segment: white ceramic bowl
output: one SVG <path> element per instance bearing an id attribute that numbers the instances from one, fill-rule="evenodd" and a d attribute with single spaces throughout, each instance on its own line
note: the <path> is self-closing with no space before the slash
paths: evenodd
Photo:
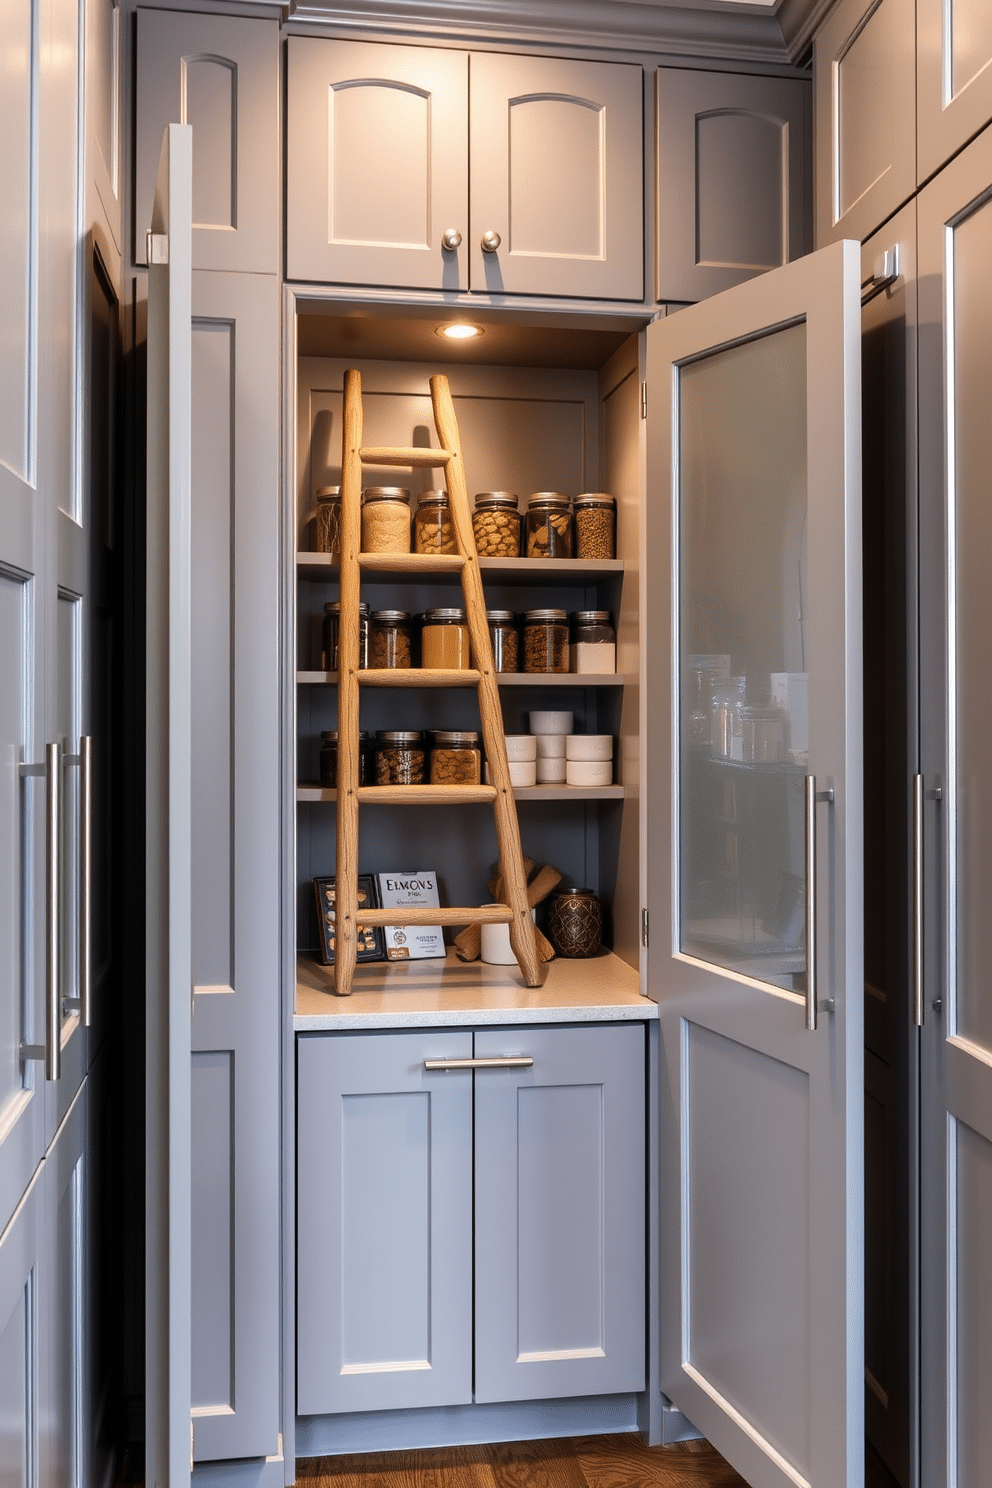
<path id="1" fill-rule="evenodd" d="M 612 785 L 612 760 L 567 760 L 566 765 L 566 785 L 579 787 L 598 786 Z"/>
<path id="2" fill-rule="evenodd" d="M 526 761 L 512 760 L 507 761 L 511 785 L 515 787 L 533 787 L 536 783 L 536 777 L 537 765 L 535 760 Z M 485 783 L 492 784 L 490 768 L 487 760 L 485 768 Z"/>
<path id="3" fill-rule="evenodd" d="M 611 761 L 613 756 L 613 737 L 609 735 L 573 735 L 566 738 L 566 758 L 570 761 Z"/>
<path id="4" fill-rule="evenodd" d="M 566 758 L 566 739 L 570 736 L 559 734 L 539 734 L 534 736 L 536 743 L 536 758 L 562 759 Z"/>
<path id="5" fill-rule="evenodd" d="M 536 764 L 536 784 L 564 784 L 566 780 L 566 761 L 564 757 L 538 757 Z"/>
<path id="6" fill-rule="evenodd" d="M 529 715 L 530 729 L 533 734 L 559 734 L 566 735 L 572 732 L 574 720 L 572 712 L 556 711 L 531 711 Z"/>
<path id="7" fill-rule="evenodd" d="M 537 738 L 531 734 L 519 734 L 515 735 L 507 734 L 505 738 L 508 761 L 532 761 L 537 758 L 538 746 Z"/>

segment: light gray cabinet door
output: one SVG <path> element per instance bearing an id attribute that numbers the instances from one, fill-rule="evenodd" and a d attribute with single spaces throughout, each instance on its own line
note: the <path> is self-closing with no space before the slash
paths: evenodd
<path id="1" fill-rule="evenodd" d="M 39 1482 L 39 1456 L 42 1434 L 42 1413 L 49 1403 L 46 1373 L 49 1361 L 43 1333 L 41 1291 L 46 1282 L 44 1256 L 45 1196 L 45 1167 L 40 1167 L 0 1240 L 0 1472 L 6 1482 L 25 1485 Z"/>
<path id="2" fill-rule="evenodd" d="M 468 282 L 468 58 L 464 52 L 297 37 L 288 38 L 287 273 L 291 279 L 429 289 L 465 289 Z"/>
<path id="3" fill-rule="evenodd" d="M 278 273 L 280 245 L 279 141 L 280 137 L 278 23 L 274 20 L 143 9 L 137 13 L 136 136 L 134 196 L 134 263 L 145 264 L 145 233 L 149 224 L 163 129 L 173 120 L 193 128 L 193 262 L 195 268 Z"/>
<path id="4" fill-rule="evenodd" d="M 45 1162 L 45 1263 L 41 1292 L 41 1330 L 44 1352 L 41 1379 L 45 1402 L 41 1416 L 41 1482 L 52 1488 L 72 1488 L 87 1480 L 88 1461 L 84 1455 L 88 1445 L 86 1425 L 96 1404 L 97 1381 L 79 1365 L 86 1356 L 85 1281 L 88 1263 L 86 1201 L 88 1179 L 86 1137 L 86 1089 L 84 1085 L 70 1109 Z"/>
<path id="5" fill-rule="evenodd" d="M 475 1076 L 475 1399 L 480 1402 L 537 1399 L 641 1390 L 645 1384 L 644 1029 L 639 1025 L 485 1030 L 475 1034 L 475 1057 L 531 1056 L 532 1067 L 480 1069 Z"/>
<path id="6" fill-rule="evenodd" d="M 657 74 L 657 300 L 662 301 L 697 301 L 807 253 L 811 245 L 810 202 L 810 88 L 805 81 L 659 67 Z"/>
<path id="7" fill-rule="evenodd" d="M 916 180 L 916 104 L 914 0 L 840 0 L 815 38 L 815 162 L 816 172 L 815 239 L 817 247 L 844 237 L 864 240 L 915 192 Z"/>
<path id="8" fill-rule="evenodd" d="M 114 252 L 106 254 L 119 264 L 123 250 L 122 233 L 122 179 L 121 156 L 123 141 L 122 114 L 123 100 L 122 77 L 123 37 L 121 0 L 89 0 L 85 8 L 86 18 L 86 144 L 85 148 L 87 205 L 86 222 L 96 230 L 105 252 L 102 236 L 104 223 L 109 230 Z"/>
<path id="9" fill-rule="evenodd" d="M 988 964 L 992 943 L 987 897 L 992 875 L 992 789 L 988 744 L 992 710 L 986 643 L 992 621 L 988 559 L 991 534 L 987 479 L 992 457 L 990 318 L 992 314 L 992 136 L 984 134 L 944 169 L 919 198 L 920 354 L 921 762 L 926 890 L 921 1102 L 922 1106 L 922 1443 L 921 1482 L 929 1488 L 966 1488 L 992 1480 L 992 1290 L 989 1286 L 989 1236 L 992 1231 L 992 1016 Z"/>
<path id="10" fill-rule="evenodd" d="M 300 1415 L 468 1403 L 472 1397 L 472 1071 L 426 1071 L 424 1060 L 471 1058 L 471 1032 L 416 1032 L 302 1037 L 298 1039 L 297 1348 L 297 1407 Z"/>
<path id="11" fill-rule="evenodd" d="M 654 771 L 647 807 L 650 924 L 648 990 L 659 999 L 663 1052 L 660 1144 L 662 1235 L 661 1388 L 751 1483 L 777 1488 L 802 1482 L 856 1488 L 864 1474 L 862 698 L 860 447 L 860 268 L 857 244 L 833 245 L 647 327 L 647 489 L 671 495 L 648 505 L 646 625 L 655 642 L 647 673 L 647 752 Z M 722 707 L 730 714 L 730 732 L 721 735 Z"/>
<path id="12" fill-rule="evenodd" d="M 472 291 L 637 300 L 643 298 L 643 73 L 639 66 L 487 54 L 471 55 L 471 283 Z"/>
<path id="13" fill-rule="evenodd" d="M 992 120 L 992 10 L 984 0 L 917 0 L 918 181 L 924 182 L 961 147 Z"/>

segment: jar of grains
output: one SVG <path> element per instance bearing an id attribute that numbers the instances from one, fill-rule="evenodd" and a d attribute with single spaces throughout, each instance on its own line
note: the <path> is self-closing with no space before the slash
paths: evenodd
<path id="1" fill-rule="evenodd" d="M 577 496 L 574 501 L 575 550 L 577 558 L 594 560 L 613 559 L 616 551 L 615 530 L 615 518 L 616 508 L 614 498 L 607 493 L 584 493 Z"/>
<path id="2" fill-rule="evenodd" d="M 316 493 L 316 509 L 314 517 L 313 543 L 314 551 L 321 553 L 340 553 L 341 517 L 341 492 L 339 486 L 326 486 L 318 489 Z"/>
<path id="3" fill-rule="evenodd" d="M 526 612 L 524 619 L 524 673 L 567 673 L 569 669 L 569 631 L 567 611 L 558 609 L 539 609 Z"/>
<path id="4" fill-rule="evenodd" d="M 362 551 L 369 553 L 409 553 L 411 545 L 411 532 L 410 491 L 404 488 L 370 487 L 363 492 L 362 521 Z"/>
<path id="5" fill-rule="evenodd" d="M 547 921 L 548 933 L 557 952 L 565 958 L 582 958 L 594 955 L 600 947 L 602 938 L 602 908 L 598 897 L 587 888 L 574 888 L 558 892 L 551 900 Z"/>
<path id="6" fill-rule="evenodd" d="M 411 620 L 408 612 L 397 610 L 371 611 L 370 619 L 369 666 L 373 669 L 390 668 L 409 669 L 412 665 Z"/>
<path id="7" fill-rule="evenodd" d="M 457 552 L 457 547 L 447 491 L 429 491 L 421 495 L 414 519 L 414 552 L 427 553 L 453 554 Z"/>
<path id="8" fill-rule="evenodd" d="M 328 672 L 335 672 L 339 670 L 339 633 L 340 601 L 325 604 L 322 632 L 321 670 Z M 369 608 L 367 603 L 359 602 L 359 654 L 358 665 L 359 669 L 366 669 L 369 664 Z"/>
<path id="9" fill-rule="evenodd" d="M 609 611 L 592 610 L 575 612 L 572 641 L 572 671 L 576 673 L 592 673 L 611 674 L 616 672 L 616 638 Z"/>
<path id="10" fill-rule="evenodd" d="M 521 522 L 517 495 L 507 492 L 484 492 L 476 494 L 473 518 L 473 529 L 478 556 L 507 557 L 516 557 L 520 555 Z"/>
<path id="11" fill-rule="evenodd" d="M 505 610 L 492 610 L 486 612 L 495 668 L 496 672 L 519 672 L 519 633 L 517 625 L 517 618 L 514 612 Z"/>
<path id="12" fill-rule="evenodd" d="M 437 608 L 426 611 L 422 618 L 421 645 L 421 663 L 425 669 L 468 669 L 470 665 L 470 648 L 469 633 L 464 610 L 455 608 Z"/>
<path id="13" fill-rule="evenodd" d="M 375 759 L 375 785 L 407 785 L 424 783 L 426 754 L 423 733 L 415 731 L 377 731 Z"/>
<path id="14" fill-rule="evenodd" d="M 542 492 L 530 496 L 528 503 L 526 530 L 526 554 L 528 558 L 544 559 L 571 558 L 573 554 L 573 538 L 572 517 L 567 496 L 560 493 Z"/>
<path id="15" fill-rule="evenodd" d="M 430 783 L 439 785 L 472 784 L 478 785 L 481 780 L 481 755 L 478 732 L 462 731 L 436 731 L 433 736 L 430 767 Z"/>

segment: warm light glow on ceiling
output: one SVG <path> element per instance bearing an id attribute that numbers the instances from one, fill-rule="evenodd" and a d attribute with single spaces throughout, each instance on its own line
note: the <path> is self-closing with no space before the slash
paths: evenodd
<path id="1" fill-rule="evenodd" d="M 436 334 L 455 340 L 466 340 L 482 335 L 481 328 L 467 323 L 455 322 L 437 328 Z"/>

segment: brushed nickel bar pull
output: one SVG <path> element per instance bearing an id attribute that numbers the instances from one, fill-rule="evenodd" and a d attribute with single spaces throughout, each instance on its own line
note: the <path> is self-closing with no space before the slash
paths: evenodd
<path id="1" fill-rule="evenodd" d="M 912 938 L 913 1022 L 915 1027 L 922 1028 L 924 1024 L 924 849 L 923 841 L 924 776 L 916 773 L 913 777 L 912 840 Z"/>
<path id="2" fill-rule="evenodd" d="M 817 1027 L 817 980 L 816 976 L 817 954 L 816 913 L 817 900 L 816 885 L 816 778 L 809 774 L 805 778 L 805 877 L 806 905 L 805 909 L 807 974 L 806 987 L 806 1030 L 815 1031 Z"/>
<path id="3" fill-rule="evenodd" d="M 430 1071 L 444 1071 L 491 1068 L 520 1068 L 532 1066 L 534 1061 L 531 1056 L 500 1056 L 489 1057 L 454 1059 L 424 1059 L 424 1069 Z"/>
<path id="4" fill-rule="evenodd" d="M 61 925 L 60 863 L 62 784 L 61 745 L 57 742 L 46 744 L 46 868 L 47 890 L 46 927 L 46 1042 L 45 1075 L 47 1081 L 58 1081 L 61 1071 L 60 937 Z"/>
<path id="5" fill-rule="evenodd" d="M 92 1019 L 91 975 L 92 957 L 92 736 L 80 736 L 79 754 L 63 754 L 63 767 L 79 766 L 78 907 L 78 997 L 62 999 L 65 1011 L 79 1012 L 82 1026 L 90 1027 Z"/>

